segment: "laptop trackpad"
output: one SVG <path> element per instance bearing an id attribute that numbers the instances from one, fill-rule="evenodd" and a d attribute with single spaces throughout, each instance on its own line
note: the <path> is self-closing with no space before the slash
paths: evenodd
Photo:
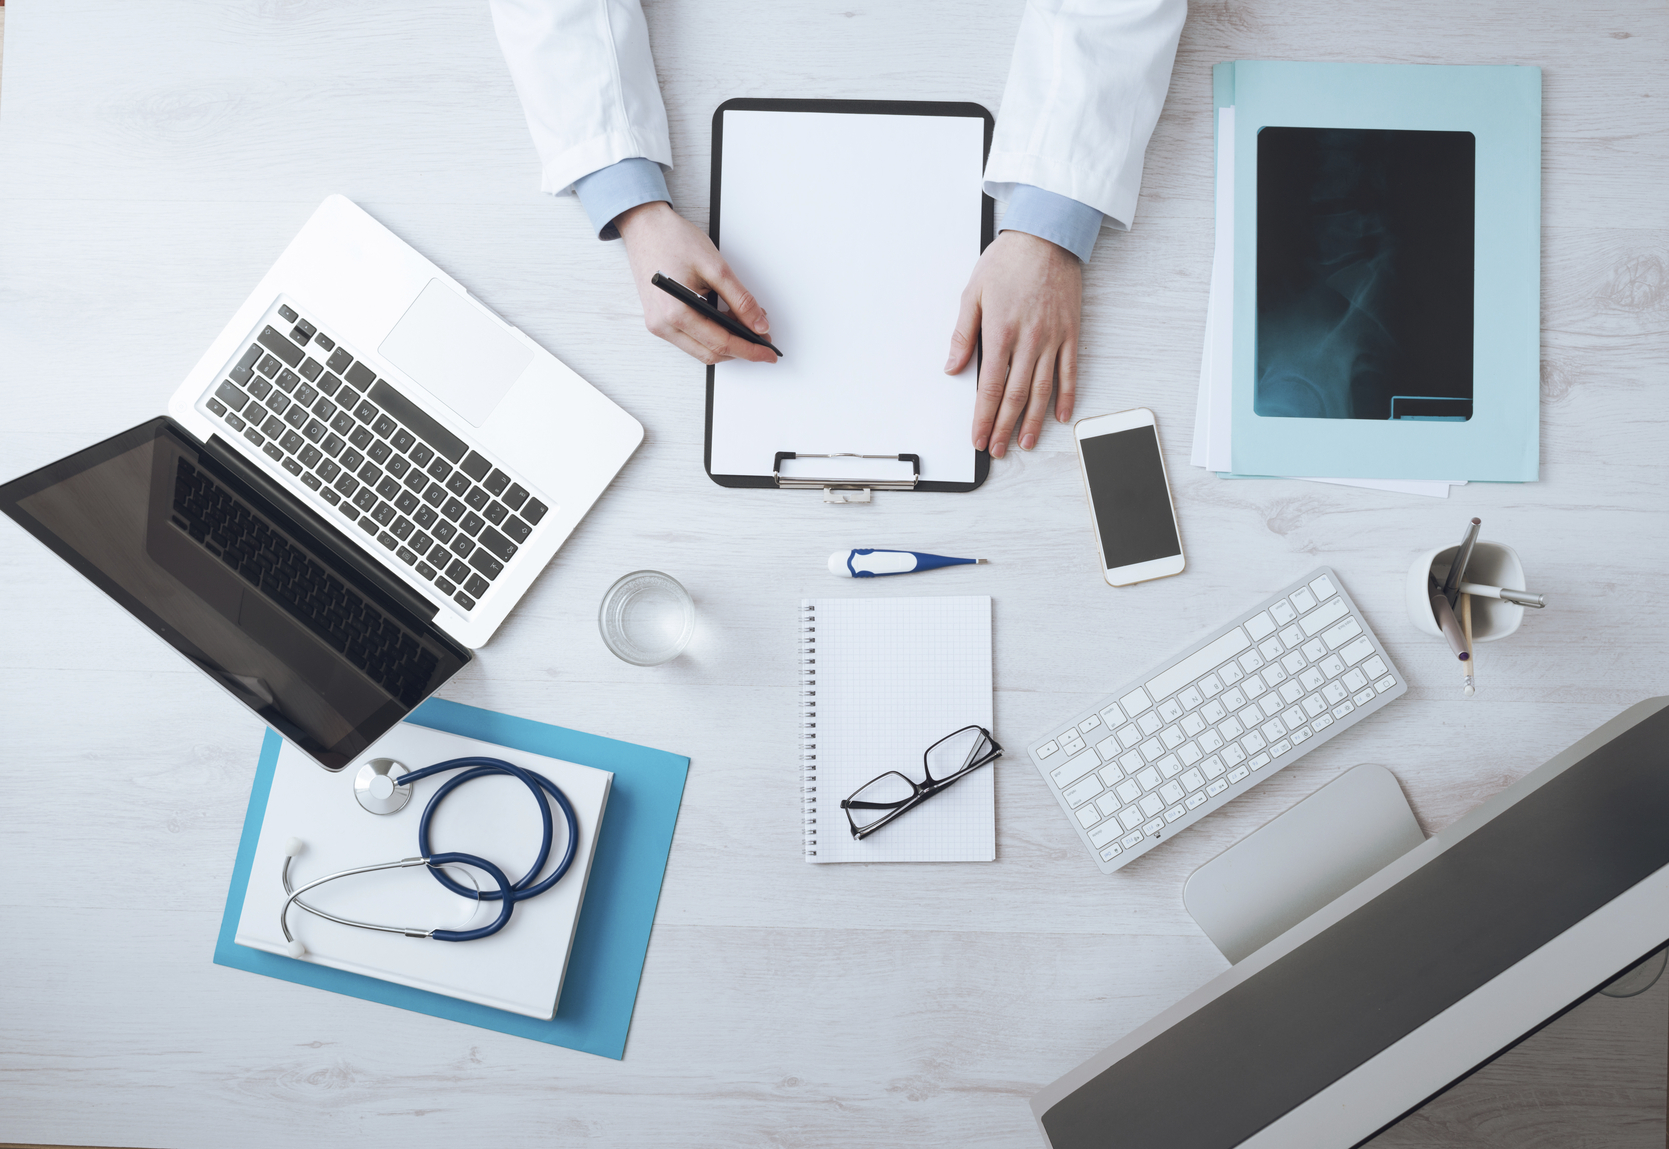
<path id="1" fill-rule="evenodd" d="M 532 359 L 534 354 L 492 319 L 439 279 L 431 280 L 379 348 L 379 353 L 476 427 L 481 426 Z"/>

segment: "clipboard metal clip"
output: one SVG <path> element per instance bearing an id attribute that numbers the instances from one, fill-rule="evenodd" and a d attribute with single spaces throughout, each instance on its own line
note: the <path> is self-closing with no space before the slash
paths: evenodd
<path id="1" fill-rule="evenodd" d="M 874 490 L 913 490 L 920 482 L 920 457 L 916 454 L 880 455 L 845 452 L 813 454 L 803 454 L 792 452 L 776 452 L 773 466 L 773 480 L 779 489 L 823 489 L 825 503 L 868 503 Z M 910 463 L 911 472 L 910 478 L 868 478 L 786 477 L 781 474 L 783 461 L 797 459 L 868 459 Z"/>

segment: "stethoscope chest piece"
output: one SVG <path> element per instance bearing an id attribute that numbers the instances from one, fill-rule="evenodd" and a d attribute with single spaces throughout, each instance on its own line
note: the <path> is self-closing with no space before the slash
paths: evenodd
<path id="1" fill-rule="evenodd" d="M 387 758 L 375 758 L 362 765 L 355 776 L 353 787 L 356 800 L 366 810 L 374 814 L 384 815 L 396 813 L 405 808 L 412 796 L 411 786 L 395 786 L 395 780 L 409 773 L 408 767 L 397 761 Z"/>

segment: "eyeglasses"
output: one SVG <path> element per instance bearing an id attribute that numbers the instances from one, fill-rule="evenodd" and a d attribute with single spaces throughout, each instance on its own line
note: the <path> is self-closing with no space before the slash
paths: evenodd
<path id="1" fill-rule="evenodd" d="M 968 774 L 1001 756 L 1003 751 L 984 727 L 970 724 L 931 745 L 923 755 L 925 782 L 917 783 L 899 771 L 889 771 L 868 782 L 839 804 L 847 815 L 853 838 L 860 841 L 947 788 Z"/>

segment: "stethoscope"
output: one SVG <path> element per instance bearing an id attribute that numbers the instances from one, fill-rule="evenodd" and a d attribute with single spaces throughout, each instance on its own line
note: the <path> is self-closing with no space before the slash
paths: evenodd
<path id="1" fill-rule="evenodd" d="M 404 808 L 411 798 L 411 784 L 437 773 L 457 769 L 465 771 L 442 784 L 425 807 L 418 828 L 419 856 L 342 870 L 293 888 L 290 875 L 291 860 L 305 849 L 303 841 L 292 837 L 286 845 L 281 881 L 288 896 L 279 917 L 289 956 L 300 958 L 307 950 L 288 927 L 287 914 L 292 904 L 320 918 L 355 928 L 451 942 L 471 941 L 494 935 L 508 923 L 516 903 L 543 895 L 566 874 L 575 856 L 578 827 L 570 801 L 556 785 L 539 773 L 496 758 L 465 756 L 413 771 L 388 758 L 374 759 L 360 768 L 354 783 L 355 797 L 366 810 L 376 814 L 392 814 Z M 432 853 L 429 832 L 433 815 L 450 792 L 473 779 L 499 774 L 509 775 L 523 781 L 538 802 L 542 819 L 542 841 L 536 860 L 520 881 L 512 883 L 500 868 L 485 858 L 461 852 Z M 501 909 L 495 921 L 474 929 L 402 927 L 361 921 L 332 914 L 302 900 L 302 895 L 323 884 L 356 875 L 423 866 L 448 890 L 473 901 L 501 901 Z M 550 875 L 531 885 L 548 860 L 552 843 L 553 821 L 548 797 L 555 800 L 565 819 L 566 844 L 563 856 Z M 446 872 L 446 867 L 470 867 L 485 873 L 497 886 L 494 890 L 468 889 Z"/>

